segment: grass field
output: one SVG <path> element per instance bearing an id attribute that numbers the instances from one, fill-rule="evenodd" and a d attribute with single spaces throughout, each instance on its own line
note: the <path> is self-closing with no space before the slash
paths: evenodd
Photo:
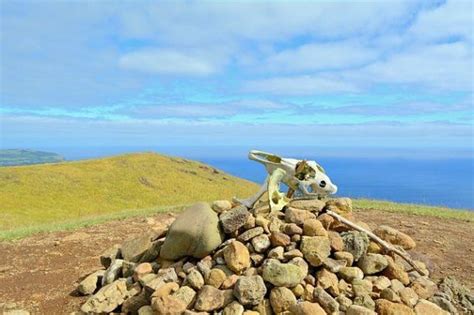
<path id="1" fill-rule="evenodd" d="M 199 200 L 208 201 L 219 199 L 229 199 L 235 196 L 248 196 L 258 189 L 257 184 L 224 173 L 202 163 L 150 153 L 132 154 L 100 159 L 50 164 L 0 168 L 0 230 L 9 230 L 19 228 L 26 228 L 105 215 L 126 209 L 143 209 L 188 204 Z"/>
<path id="2" fill-rule="evenodd" d="M 0 239 L 9 239 L 20 238 L 34 233 L 78 228 L 107 221 L 136 216 L 145 216 L 164 211 L 180 211 L 184 206 L 197 201 L 210 201 L 218 199 L 230 199 L 234 196 L 245 197 L 256 191 L 258 187 L 255 183 L 234 177 L 201 163 L 152 153 L 125 155 L 101 159 L 51 164 L 0 168 Z M 474 223 L 474 212 L 438 207 L 364 199 L 353 199 L 353 205 L 356 210 L 369 211 L 373 209 L 397 213 L 466 220 Z"/>

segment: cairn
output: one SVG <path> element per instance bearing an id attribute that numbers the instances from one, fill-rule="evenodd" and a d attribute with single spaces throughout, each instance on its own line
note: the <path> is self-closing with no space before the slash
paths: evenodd
<path id="1" fill-rule="evenodd" d="M 278 314 L 312 315 L 327 314 L 447 314 L 457 312 L 452 303 L 439 292 L 437 284 L 430 280 L 428 270 L 421 261 L 412 261 L 407 251 L 417 246 L 411 237 L 389 226 L 380 226 L 373 230 L 366 224 L 353 218 L 351 199 L 339 198 L 326 200 L 293 200 L 281 211 L 272 212 L 267 203 L 260 203 L 251 209 L 222 200 L 210 204 L 198 202 L 181 213 L 168 229 L 143 235 L 108 249 L 100 258 L 103 269 L 90 274 L 80 283 L 78 290 L 82 295 L 91 295 L 81 308 L 81 312 L 91 314 L 97 313 L 150 314 L 168 315 L 175 314 L 221 314 L 225 315 Z"/>

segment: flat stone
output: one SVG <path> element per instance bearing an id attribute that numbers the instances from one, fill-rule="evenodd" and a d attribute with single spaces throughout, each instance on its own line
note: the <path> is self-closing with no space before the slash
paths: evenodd
<path id="1" fill-rule="evenodd" d="M 352 200 L 349 198 L 333 198 L 335 199 L 331 199 L 326 202 L 326 209 L 337 213 L 343 215 L 351 214 L 352 212 Z"/>
<path id="2" fill-rule="evenodd" d="M 88 295 L 93 294 L 98 287 L 98 284 L 101 283 L 101 279 L 103 276 L 105 272 L 104 270 L 99 270 L 90 274 L 81 281 L 77 289 L 82 295 Z"/>
<path id="3" fill-rule="evenodd" d="M 302 225 L 306 222 L 304 221 L 311 219 L 315 219 L 316 217 L 314 214 L 306 210 L 301 210 L 290 207 L 286 207 L 288 208 L 285 211 L 285 221 L 289 223 L 294 223 L 298 225 Z"/>
<path id="4" fill-rule="evenodd" d="M 264 229 L 261 227 L 256 227 L 246 231 L 238 236 L 237 239 L 238 240 L 242 242 L 246 242 L 257 236 L 258 236 L 264 233 Z"/>
<path id="5" fill-rule="evenodd" d="M 115 259 L 109 267 L 105 272 L 102 278 L 102 286 L 109 284 L 113 282 L 117 279 L 118 279 L 122 272 L 123 259 Z"/>
<path id="6" fill-rule="evenodd" d="M 239 205 L 226 212 L 220 214 L 220 221 L 225 233 L 233 233 L 246 224 L 248 218 L 251 214 L 244 205 Z"/>
<path id="7" fill-rule="evenodd" d="M 276 247 L 277 246 L 287 246 L 291 243 L 290 236 L 287 235 L 287 234 L 280 232 L 272 232 L 270 236 L 270 239 L 272 246 Z"/>
<path id="8" fill-rule="evenodd" d="M 103 287 L 95 294 L 88 299 L 81 307 L 81 311 L 87 313 L 110 313 L 116 308 L 123 303 L 128 296 L 128 292 L 126 284 L 126 279 L 120 279 Z"/>
<path id="9" fill-rule="evenodd" d="M 376 313 L 372 310 L 371 310 L 359 305 L 352 305 L 347 308 L 346 315 L 376 315 Z"/>
<path id="10" fill-rule="evenodd" d="M 314 212 L 319 212 L 325 207 L 326 203 L 326 202 L 321 200 L 315 199 L 308 199 L 306 200 L 292 200 L 289 205 L 290 206 L 295 208 L 309 211 Z"/>
<path id="11" fill-rule="evenodd" d="M 304 301 L 298 303 L 294 305 L 290 308 L 290 313 L 293 315 L 325 315 L 327 314 L 321 306 L 317 303 L 312 303 L 308 301 Z"/>
<path id="12" fill-rule="evenodd" d="M 171 295 L 183 302 L 186 306 L 186 308 L 192 308 L 193 305 L 197 294 L 195 290 L 188 286 L 181 286 L 176 292 Z"/>
<path id="13" fill-rule="evenodd" d="M 343 267 L 339 270 L 338 274 L 341 278 L 350 283 L 351 282 L 355 279 L 359 279 L 359 280 L 363 279 L 364 275 L 363 271 L 360 268 L 356 267 Z"/>
<path id="14" fill-rule="evenodd" d="M 258 275 L 252 276 L 241 276 L 237 281 L 234 287 L 234 295 L 239 301 L 242 305 L 257 305 L 262 302 L 267 291 L 265 284 L 262 277 Z"/>
<path id="15" fill-rule="evenodd" d="M 178 216 L 176 220 L 172 223 L 160 252 L 160 257 L 169 260 L 175 260 L 187 256 L 191 256 L 197 258 L 202 258 L 208 255 L 220 245 L 223 240 L 223 236 L 221 232 L 217 215 L 209 206 L 207 203 L 200 202 L 193 205 L 188 208 Z"/>

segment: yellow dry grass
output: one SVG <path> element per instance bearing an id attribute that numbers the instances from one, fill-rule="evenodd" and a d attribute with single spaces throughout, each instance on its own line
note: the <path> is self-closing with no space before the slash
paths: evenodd
<path id="1" fill-rule="evenodd" d="M 198 162 L 151 153 L 141 153 L 124 155 L 100 159 L 52 164 L 0 168 L 0 230 L 7 230 L 61 222 L 104 215 L 127 209 L 138 209 L 188 204 L 197 201 L 211 201 L 217 199 L 229 199 L 234 196 L 245 197 L 255 192 L 258 188 L 256 184 L 227 174 Z"/>

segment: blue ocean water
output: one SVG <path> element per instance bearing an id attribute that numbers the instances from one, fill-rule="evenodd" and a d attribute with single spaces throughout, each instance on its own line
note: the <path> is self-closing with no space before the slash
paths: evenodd
<path id="1" fill-rule="evenodd" d="M 474 210 L 474 159 L 416 159 L 382 158 L 369 159 L 359 158 L 345 158 L 321 158 L 317 160 L 325 169 L 330 178 L 338 187 L 338 196 L 369 198 L 410 203 L 416 203 Z M 203 162 L 214 166 L 236 176 L 260 183 L 265 179 L 266 173 L 264 168 L 261 164 L 244 159 L 228 158 L 197 158 Z"/>

